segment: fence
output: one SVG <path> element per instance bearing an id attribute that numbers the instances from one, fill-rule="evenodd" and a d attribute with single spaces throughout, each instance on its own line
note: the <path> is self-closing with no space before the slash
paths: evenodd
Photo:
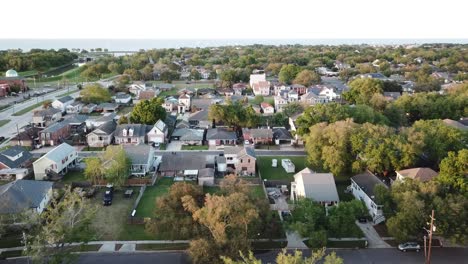
<path id="1" fill-rule="evenodd" d="M 133 206 L 129 216 L 128 215 L 127 223 L 130 224 L 140 225 L 145 224 L 145 219 L 142 217 L 131 216 L 134 211 L 136 212 L 136 208 L 137 208 L 140 201 L 146 189 L 146 185 L 142 185 L 144 186 L 141 186 L 139 194 Z"/>

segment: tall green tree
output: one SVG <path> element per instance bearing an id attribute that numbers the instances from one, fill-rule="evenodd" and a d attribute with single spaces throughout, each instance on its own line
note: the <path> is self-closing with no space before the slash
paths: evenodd
<path id="1" fill-rule="evenodd" d="M 279 81 L 287 84 L 291 84 L 301 70 L 302 69 L 298 66 L 293 64 L 286 64 L 288 65 L 283 65 L 279 73 Z"/>
<path id="2" fill-rule="evenodd" d="M 457 152 L 448 152 L 448 155 L 441 161 L 440 166 L 440 172 L 437 180 L 443 184 L 451 187 L 458 190 L 462 193 L 468 193 L 468 149 L 463 149 Z"/>
<path id="3" fill-rule="evenodd" d="M 133 109 L 130 115 L 130 121 L 134 123 L 153 125 L 160 119 L 165 121 L 166 116 L 166 112 L 162 105 L 164 103 L 163 99 L 158 97 L 159 98 L 153 98 L 149 100 L 144 100 L 139 102 Z"/>
<path id="4" fill-rule="evenodd" d="M 365 78 L 357 78 L 349 83 L 350 90 L 342 94 L 344 98 L 351 103 L 358 104 L 365 104 L 369 105 L 369 103 L 374 94 L 383 94 L 384 85 L 382 81 L 377 79 Z"/>
<path id="5" fill-rule="evenodd" d="M 101 158 L 104 169 L 105 179 L 110 183 L 114 185 L 119 187 L 123 186 L 128 178 L 130 172 L 131 162 L 124 149 L 120 144 L 116 146 L 108 146 L 103 154 Z"/>
<path id="6" fill-rule="evenodd" d="M 80 94 L 82 102 L 89 103 L 93 103 L 97 104 L 105 102 L 109 102 L 111 100 L 111 96 L 109 90 L 105 88 L 98 84 L 89 84 L 91 85 L 86 85 L 80 92 Z"/>

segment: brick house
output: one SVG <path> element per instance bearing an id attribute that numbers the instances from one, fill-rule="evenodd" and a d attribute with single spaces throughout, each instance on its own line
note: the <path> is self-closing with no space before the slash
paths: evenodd
<path id="1" fill-rule="evenodd" d="M 45 146 L 54 146 L 60 144 L 65 139 L 69 137 L 70 135 L 70 124 L 67 122 L 60 122 L 52 125 L 39 132 L 39 139 L 41 144 Z"/>
<path id="2" fill-rule="evenodd" d="M 226 161 L 227 166 L 234 170 L 238 175 L 243 176 L 254 176 L 256 173 L 256 155 L 254 149 L 251 147 L 226 147 L 224 150 L 224 154 Z"/>
<path id="3" fill-rule="evenodd" d="M 271 129 L 267 128 L 251 129 L 247 128 L 243 128 L 242 131 L 244 140 L 247 140 L 252 143 L 257 144 L 271 144 L 273 141 L 273 132 Z"/>

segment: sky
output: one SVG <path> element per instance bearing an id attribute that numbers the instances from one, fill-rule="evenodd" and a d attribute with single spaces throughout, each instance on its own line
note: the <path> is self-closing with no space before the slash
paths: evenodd
<path id="1" fill-rule="evenodd" d="M 462 0 L 330 0 L 171 0 L 160 1 L 154 0 L 134 0 L 128 1 L 110 0 L 9 0 L 1 3 L 2 15 L 2 23 L 0 39 L 62 38 L 99 38 L 176 39 L 289 39 L 389 39 L 393 38 L 406 39 L 468 39 L 468 22 L 466 15 L 468 8 L 468 1 Z"/>

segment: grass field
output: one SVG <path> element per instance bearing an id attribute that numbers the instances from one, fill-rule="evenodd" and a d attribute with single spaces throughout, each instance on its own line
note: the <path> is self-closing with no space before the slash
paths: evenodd
<path id="1" fill-rule="evenodd" d="M 5 120 L 0 120 L 0 127 L 4 126 L 5 125 L 11 121 L 10 119 L 3 119 Z"/>
<path id="2" fill-rule="evenodd" d="M 181 150 L 208 150 L 209 148 L 209 146 L 205 145 L 196 145 L 192 146 L 186 145 L 182 145 Z"/>
<path id="3" fill-rule="evenodd" d="M 51 102 L 51 100 L 45 100 L 45 101 L 38 103 L 35 104 L 23 109 L 19 111 L 14 113 L 13 116 L 20 116 L 25 114 L 41 106 L 45 103 L 47 102 Z"/>
<path id="4" fill-rule="evenodd" d="M 167 193 L 171 185 L 174 183 L 172 178 L 162 178 L 157 181 L 154 186 L 148 186 L 145 191 L 140 201 L 136 210 L 136 216 L 141 217 L 150 217 L 154 215 L 155 209 L 155 202 L 156 198 L 161 196 Z"/>
<path id="5" fill-rule="evenodd" d="M 306 157 L 296 157 L 290 156 L 286 157 L 276 156 L 263 156 L 257 158 L 257 162 L 262 179 L 275 180 L 280 180 L 293 181 L 295 173 L 287 173 L 281 165 L 281 159 L 290 159 L 294 163 L 295 167 L 295 171 L 296 173 L 304 169 L 307 165 Z M 277 167 L 272 167 L 272 159 L 277 159 Z"/>
<path id="6" fill-rule="evenodd" d="M 70 184 L 73 182 L 81 182 L 86 181 L 86 179 L 84 175 L 84 172 L 80 171 L 69 171 L 64 177 L 62 181 L 64 183 Z"/>

